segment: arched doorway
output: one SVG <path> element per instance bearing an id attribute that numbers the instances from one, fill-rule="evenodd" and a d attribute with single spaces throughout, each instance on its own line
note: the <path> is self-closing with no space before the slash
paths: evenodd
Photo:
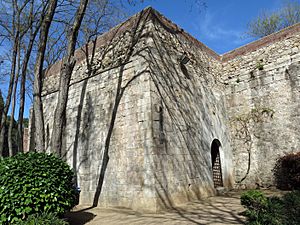
<path id="1" fill-rule="evenodd" d="M 223 187 L 222 172 L 221 164 L 220 153 L 219 149 L 221 146 L 221 144 L 219 140 L 218 139 L 214 139 L 211 145 L 211 155 L 213 179 L 214 186 L 215 188 L 219 187 Z"/>

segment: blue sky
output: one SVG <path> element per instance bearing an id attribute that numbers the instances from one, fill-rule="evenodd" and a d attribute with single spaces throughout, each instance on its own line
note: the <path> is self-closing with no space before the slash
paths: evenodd
<path id="1" fill-rule="evenodd" d="M 253 41 L 253 39 L 248 38 L 244 38 L 247 27 L 247 23 L 258 15 L 261 10 L 268 10 L 272 11 L 279 8 L 284 0 L 254 0 L 250 1 L 234 0 L 206 0 L 207 8 L 198 8 L 193 5 L 193 0 L 145 0 L 145 3 L 140 3 L 130 9 L 131 14 L 137 13 L 147 6 L 151 6 L 203 43 L 216 52 L 222 54 Z M 31 102 L 27 96 L 26 103 L 25 117 L 28 117 L 29 113 L 29 109 Z M 4 97 L 6 96 L 7 88 L 7 82 L 4 84 L 0 82 L 0 86 L 3 91 Z"/>
<path id="2" fill-rule="evenodd" d="M 210 48 L 220 54 L 227 52 L 254 40 L 250 38 L 245 38 L 245 34 L 247 27 L 247 23 L 258 15 L 261 10 L 268 10 L 272 11 L 278 9 L 281 5 L 283 1 L 281 0 L 250 0 L 246 1 L 238 0 L 206 0 L 206 9 L 198 9 L 195 7 L 190 8 L 194 0 L 152 0 L 136 6 L 134 10 L 136 13 L 145 7 L 150 5 L 200 41 L 207 45 Z"/>

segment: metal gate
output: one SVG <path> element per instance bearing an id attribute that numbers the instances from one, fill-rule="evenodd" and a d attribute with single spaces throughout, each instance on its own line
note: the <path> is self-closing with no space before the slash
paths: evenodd
<path id="1" fill-rule="evenodd" d="M 211 150 L 212 168 L 213 175 L 213 179 L 214 187 L 223 187 L 222 172 L 221 164 L 220 155 L 219 151 L 220 143 L 219 141 L 215 139 L 212 143 Z"/>

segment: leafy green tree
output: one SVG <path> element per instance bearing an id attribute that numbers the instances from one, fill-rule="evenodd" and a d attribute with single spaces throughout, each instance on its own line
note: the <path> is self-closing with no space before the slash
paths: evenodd
<path id="1" fill-rule="evenodd" d="M 295 1 L 285 1 L 280 9 L 276 11 L 272 12 L 263 11 L 254 19 L 248 23 L 247 30 L 246 34 L 251 37 L 257 38 L 261 38 L 265 36 L 269 35 L 289 26 L 293 25 L 300 22 L 300 3 Z"/>

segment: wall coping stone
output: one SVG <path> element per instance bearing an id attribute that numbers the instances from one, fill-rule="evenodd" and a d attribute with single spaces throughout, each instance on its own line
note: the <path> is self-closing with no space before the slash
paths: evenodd
<path id="1" fill-rule="evenodd" d="M 106 45 L 116 37 L 131 29 L 136 23 L 139 19 L 154 20 L 158 21 L 162 26 L 170 32 L 174 34 L 182 35 L 186 39 L 194 45 L 199 48 L 213 58 L 221 63 L 229 61 L 237 57 L 242 56 L 250 52 L 256 51 L 258 49 L 267 46 L 276 42 L 281 41 L 299 32 L 300 34 L 300 23 L 291 26 L 272 34 L 262 38 L 230 51 L 222 55 L 218 54 L 214 51 L 185 31 L 177 25 L 168 19 L 160 13 L 151 7 L 147 7 L 124 22 L 118 25 L 107 32 L 97 37 L 96 42 L 96 50 L 105 45 Z M 93 43 L 91 42 L 75 50 L 76 65 L 80 64 L 86 57 L 84 51 L 85 48 L 92 49 Z M 45 71 L 45 77 L 51 76 L 59 73 L 61 67 L 62 59 L 47 68 Z"/>

